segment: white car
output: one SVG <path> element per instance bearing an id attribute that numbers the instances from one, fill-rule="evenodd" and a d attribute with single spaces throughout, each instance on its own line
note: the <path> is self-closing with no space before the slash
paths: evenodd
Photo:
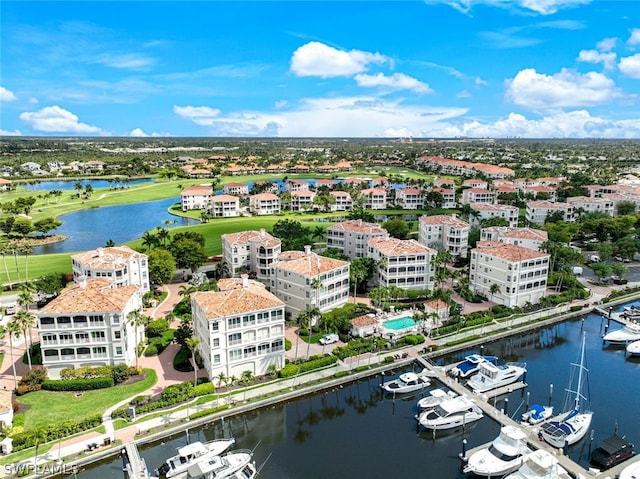
<path id="1" fill-rule="evenodd" d="M 319 343 L 323 345 L 326 345 L 338 342 L 339 338 L 338 334 L 332 333 L 331 334 L 327 334 L 320 339 Z"/>

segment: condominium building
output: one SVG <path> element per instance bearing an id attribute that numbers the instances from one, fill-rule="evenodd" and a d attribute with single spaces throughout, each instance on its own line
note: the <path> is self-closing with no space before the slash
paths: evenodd
<path id="1" fill-rule="evenodd" d="M 541 247 L 548 239 L 548 235 L 546 231 L 527 227 L 515 227 L 517 228 L 495 226 L 481 229 L 480 240 L 487 241 L 493 241 L 512 244 L 539 251 Z"/>
<path id="2" fill-rule="evenodd" d="M 640 194 L 613 193 L 602 193 L 600 197 L 613 203 L 614 215 L 617 216 L 618 214 L 618 205 L 621 203 L 632 203 L 636 205 L 636 211 L 640 211 Z"/>
<path id="3" fill-rule="evenodd" d="M 150 291 L 150 285 L 148 265 L 148 256 L 133 250 L 127 246 L 118 246 L 114 247 L 100 247 L 96 249 L 76 254 L 71 256 L 74 281 L 84 278 L 90 279 L 101 278 L 108 279 L 116 287 L 132 285 L 137 285 L 145 292 Z"/>
<path id="4" fill-rule="evenodd" d="M 376 237 L 388 237 L 388 232 L 378 224 L 370 223 L 359 220 L 348 220 L 331 226 L 327 230 L 327 247 L 332 248 L 338 248 L 344 254 L 351 259 L 359 258 L 367 256 L 367 245 L 369 240 Z"/>
<path id="5" fill-rule="evenodd" d="M 572 222 L 575 220 L 574 213 L 574 206 L 568 203 L 559 203 L 543 200 L 538 201 L 531 201 L 526 204 L 526 219 L 531 223 L 543 225 L 548 215 L 558 212 L 562 213 L 562 220 L 566 222 Z"/>
<path id="6" fill-rule="evenodd" d="M 466 188 L 462 192 L 461 204 L 465 204 L 476 203 L 491 204 L 495 203 L 496 195 L 494 191 L 486 189 L 476 188 Z"/>
<path id="7" fill-rule="evenodd" d="M 115 287 L 109 279 L 93 279 L 79 278 L 79 283 L 73 283 L 62 290 L 60 294 L 36 313 L 43 366 L 47 368 L 50 377 L 58 378 L 62 369 L 89 366 L 124 364 L 131 365 L 135 363 L 137 345 L 141 342 L 144 336 L 144 328 L 135 326 L 128 318 L 130 312 L 141 310 L 143 289 L 136 285 Z"/>
<path id="8" fill-rule="evenodd" d="M 585 213 L 600 212 L 614 217 L 615 211 L 615 202 L 610 199 L 599 197 L 576 196 L 578 197 L 568 197 L 566 202 L 574 207 L 574 211 L 581 210 Z"/>
<path id="9" fill-rule="evenodd" d="M 283 252 L 278 259 L 271 264 L 270 289 L 278 298 L 285 302 L 287 315 L 291 318 L 295 318 L 301 311 L 314 306 L 319 308 L 321 312 L 325 312 L 348 303 L 349 287 L 349 262 L 321 256 L 311 251 L 310 246 L 306 246 L 304 251 L 293 251 Z"/>
<path id="10" fill-rule="evenodd" d="M 249 193 L 249 186 L 247 183 L 237 182 L 231 182 L 223 185 L 223 195 L 247 196 Z"/>
<path id="11" fill-rule="evenodd" d="M 363 189 L 361 192 L 364 198 L 364 202 L 363 207 L 367 209 L 377 210 L 386 209 L 387 207 L 387 189 L 383 187 L 377 187 L 373 188 Z"/>
<path id="12" fill-rule="evenodd" d="M 314 205 L 313 201 L 317 193 L 309 190 L 297 190 L 290 193 L 291 200 L 290 205 L 290 209 L 293 211 L 305 211 L 313 209 Z"/>
<path id="13" fill-rule="evenodd" d="M 209 205 L 210 199 L 213 193 L 213 189 L 211 186 L 201 185 L 195 185 L 183 189 L 181 193 L 181 207 L 182 211 L 185 211 L 197 209 L 206 209 Z"/>
<path id="14" fill-rule="evenodd" d="M 439 250 L 443 249 L 449 252 L 453 257 L 466 257 L 468 246 L 468 239 L 470 228 L 469 224 L 454 215 L 436 215 L 432 216 L 422 216 L 419 220 L 418 242 L 424 245 Z"/>
<path id="15" fill-rule="evenodd" d="M 334 203 L 330 204 L 331 211 L 351 211 L 353 208 L 353 201 L 350 193 L 342 191 L 331 191 L 329 194 L 335 199 Z"/>
<path id="16" fill-rule="evenodd" d="M 423 245 L 414 240 L 404 240 L 391 237 L 387 238 L 375 238 L 368 241 L 368 256 L 376 261 L 378 273 L 374 281 L 378 287 L 396 286 L 401 288 L 419 290 L 433 290 L 435 274 L 433 260 L 437 252 L 433 249 Z"/>
<path id="17" fill-rule="evenodd" d="M 258 215 L 276 215 L 281 213 L 281 202 L 279 196 L 270 192 L 263 193 L 252 195 L 249 199 L 249 206 L 252 213 Z"/>
<path id="18" fill-rule="evenodd" d="M 487 181 L 480 179 L 475 178 L 473 179 L 468 179 L 463 181 L 462 183 L 462 187 L 465 188 L 474 188 L 486 190 L 489 186 L 489 183 Z"/>
<path id="19" fill-rule="evenodd" d="M 195 292 L 191 296 L 192 319 L 194 335 L 199 341 L 198 349 L 209 377 L 212 381 L 222 373 L 227 377 L 241 377 L 245 371 L 249 371 L 255 376 L 266 375 L 273 366 L 277 371 L 284 366 L 285 360 L 284 336 L 285 330 L 285 306 L 283 302 L 268 291 L 261 283 L 249 280 L 245 274 L 242 278 L 222 280 L 218 283 L 219 291 Z"/>
<path id="20" fill-rule="evenodd" d="M 418 188 L 401 188 L 396 191 L 396 204 L 404 209 L 424 209 L 424 198 L 422 190 Z"/>
<path id="21" fill-rule="evenodd" d="M 455 190 L 437 187 L 436 187 L 429 190 L 434 193 L 439 193 L 442 197 L 443 201 L 440 207 L 447 209 L 454 209 L 458 206 L 456 201 L 455 194 Z"/>
<path id="22" fill-rule="evenodd" d="M 478 226 L 482 220 L 497 217 L 504 218 L 510 227 L 517 227 L 518 223 L 519 209 L 515 206 L 480 203 L 471 203 L 470 206 L 471 210 L 475 212 L 470 218 L 470 222 L 472 226 Z"/>
<path id="23" fill-rule="evenodd" d="M 509 307 L 523 306 L 527 303 L 536 303 L 543 297 L 545 293 L 549 268 L 549 255 L 535 250 L 511 244 L 491 241 L 479 241 L 476 248 L 471 250 L 471 256 L 469 280 L 471 289 L 474 293 L 484 295 L 490 300 Z"/>
<path id="24" fill-rule="evenodd" d="M 216 195 L 212 196 L 209 208 L 209 213 L 214 217 L 234 217 L 240 215 L 240 207 L 239 198 L 235 196 L 223 194 L 221 195 Z"/>
<path id="25" fill-rule="evenodd" d="M 235 276 L 245 272 L 250 273 L 255 273 L 257 279 L 263 281 L 267 280 L 269 276 L 271 263 L 278 257 L 281 252 L 281 241 L 261 228 L 259 231 L 246 231 L 235 233 L 230 233 L 221 235 L 223 255 L 223 260 L 229 265 L 231 274 Z"/>
<path id="26" fill-rule="evenodd" d="M 307 181 L 301 180 L 289 180 L 286 185 L 287 191 L 291 192 L 291 193 L 299 191 L 308 191 L 309 189 L 309 184 Z"/>

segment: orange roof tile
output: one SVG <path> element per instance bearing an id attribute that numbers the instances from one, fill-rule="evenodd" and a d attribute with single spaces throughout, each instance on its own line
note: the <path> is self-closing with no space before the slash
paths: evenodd
<path id="1" fill-rule="evenodd" d="M 372 238 L 367 242 L 368 246 L 376 249 L 386 256 L 394 256 L 412 254 L 437 254 L 436 250 L 423 245 L 414 240 L 402 240 L 390 237 L 391 238 Z"/>
<path id="2" fill-rule="evenodd" d="M 138 294 L 139 287 L 132 285 L 128 286 L 112 287 L 112 281 L 105 279 L 94 279 L 86 281 L 85 287 L 77 283 L 73 283 L 65 288 L 58 296 L 40 310 L 39 315 L 52 314 L 61 314 L 101 312 L 119 312 L 123 311 L 128 303 L 134 295 Z"/>
<path id="3" fill-rule="evenodd" d="M 286 306 L 283 302 L 261 285 L 256 285 L 254 281 L 250 281 L 246 287 L 235 288 L 217 292 L 211 291 L 193 293 L 191 296 L 192 301 L 196 302 L 203 310 L 207 319 L 213 319 L 255 311 L 282 307 Z"/>
<path id="4" fill-rule="evenodd" d="M 503 243 L 494 241 L 478 241 L 476 247 L 471 251 L 499 258 L 512 262 L 521 262 L 521 261 L 547 257 L 548 258 L 549 254 L 537 251 L 527 248 L 507 243 Z"/>

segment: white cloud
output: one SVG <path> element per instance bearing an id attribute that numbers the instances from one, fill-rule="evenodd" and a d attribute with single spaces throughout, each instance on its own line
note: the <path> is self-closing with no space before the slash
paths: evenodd
<path id="1" fill-rule="evenodd" d="M 148 137 L 149 135 L 145 133 L 142 129 L 138 128 L 136 128 L 130 132 L 129 135 L 129 136 L 134 137 Z"/>
<path id="2" fill-rule="evenodd" d="M 188 106 L 182 107 L 174 105 L 173 109 L 176 114 L 182 117 L 190 120 L 199 125 L 207 125 L 213 119 L 217 118 L 221 110 L 208 107 L 198 107 Z"/>
<path id="3" fill-rule="evenodd" d="M 24 112 L 20 114 L 19 118 L 26 123 L 35 131 L 50 133 L 68 133 L 87 134 L 91 133 L 106 134 L 101 128 L 83 123 L 79 122 L 76 115 L 56 105 L 55 106 L 47 107 L 35 112 Z"/>
<path id="4" fill-rule="evenodd" d="M 120 55 L 106 54 L 97 58 L 96 62 L 113 68 L 126 69 L 143 69 L 148 67 L 155 63 L 154 59 L 136 54 L 122 54 Z"/>
<path id="5" fill-rule="evenodd" d="M 634 28 L 636 29 L 632 29 L 629 39 L 627 40 L 627 44 L 632 46 L 635 45 L 640 44 L 640 28 Z"/>
<path id="6" fill-rule="evenodd" d="M 19 130 L 9 131 L 1 129 L 0 130 L 0 136 L 22 136 L 22 134 Z"/>
<path id="7" fill-rule="evenodd" d="M 478 86 L 487 86 L 488 84 L 488 82 L 479 77 L 476 77 L 474 81 L 475 85 Z"/>
<path id="8" fill-rule="evenodd" d="M 615 66 L 615 62 L 617 57 L 616 53 L 605 53 L 595 50 L 581 50 L 579 54 L 578 60 L 584 62 L 597 64 L 598 63 L 602 63 L 606 69 L 610 70 Z"/>
<path id="9" fill-rule="evenodd" d="M 17 98 L 14 93 L 7 89 L 1 86 L 0 87 L 0 102 L 10 102 L 16 100 Z"/>
<path id="10" fill-rule="evenodd" d="M 613 99 L 622 96 L 613 81 L 604 75 L 596 72 L 591 72 L 584 74 L 563 68 L 559 73 L 552 75 L 539 74 L 533 69 L 520 70 L 514 78 L 506 81 L 507 89 L 505 95 L 507 100 L 519 105 L 536 110 L 543 110 L 584 106 L 592 106 L 610 103 Z"/>
<path id="11" fill-rule="evenodd" d="M 635 54 L 635 55 L 628 57 L 621 58 L 618 67 L 622 73 L 632 78 L 640 79 L 640 54 Z"/>
<path id="12" fill-rule="evenodd" d="M 497 0 L 425 0 L 427 4 L 434 4 L 443 3 L 449 5 L 459 11 L 466 14 L 470 13 L 473 6 L 480 5 L 485 5 L 504 8 L 509 8 L 518 7 L 544 15 L 554 14 L 561 9 L 568 8 L 577 5 L 590 3 L 591 0 Z"/>
<path id="13" fill-rule="evenodd" d="M 596 44 L 597 49 L 602 52 L 606 52 L 610 51 L 615 47 L 617 40 L 617 38 L 605 38 Z"/>
<path id="14" fill-rule="evenodd" d="M 278 109 L 285 107 L 288 103 L 288 101 L 286 100 L 279 100 L 275 102 L 274 106 Z"/>
<path id="15" fill-rule="evenodd" d="M 346 51 L 337 49 L 318 42 L 310 42 L 296 49 L 292 56 L 290 68 L 291 72 L 298 76 L 314 76 L 322 78 L 346 77 L 367 71 L 368 64 L 382 64 L 390 61 L 384 55 L 356 50 Z"/>
<path id="16" fill-rule="evenodd" d="M 462 90 L 456 94 L 456 98 L 469 98 L 473 96 L 467 91 L 465 90 Z"/>
<path id="17" fill-rule="evenodd" d="M 362 87 L 381 87 L 393 90 L 410 90 L 419 93 L 433 93 L 433 91 L 428 84 L 422 82 L 414 78 L 401 73 L 395 73 L 391 76 L 387 76 L 381 73 L 375 75 L 363 74 L 359 74 L 354 77 L 358 85 Z"/>

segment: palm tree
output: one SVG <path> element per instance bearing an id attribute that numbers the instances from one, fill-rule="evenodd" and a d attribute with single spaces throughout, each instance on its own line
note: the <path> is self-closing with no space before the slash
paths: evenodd
<path id="1" fill-rule="evenodd" d="M 29 369 L 32 369 L 31 350 L 32 346 L 31 339 L 31 329 L 36 325 L 35 316 L 26 309 L 20 309 L 15 316 L 12 321 L 16 323 L 17 326 L 21 331 L 25 337 L 29 339 L 29 341 L 26 341 L 26 349 Z"/>
<path id="2" fill-rule="evenodd" d="M 493 283 L 490 288 L 489 291 L 491 295 L 491 301 L 493 300 L 493 296 L 496 294 L 500 293 L 501 289 L 499 285 L 497 283 Z"/>
<path id="3" fill-rule="evenodd" d="M 360 282 L 364 280 L 367 276 L 367 269 L 363 263 L 358 261 L 359 262 L 352 262 L 350 268 L 350 280 L 354 285 L 354 293 L 353 291 L 354 299 L 354 304 L 356 303 L 357 291 L 357 287 Z"/>
<path id="4" fill-rule="evenodd" d="M 18 262 L 17 258 L 19 250 L 18 246 L 14 243 L 10 243 L 10 251 L 11 253 L 14 257 L 15 266 L 16 270 L 18 283 L 22 282 L 21 281 L 20 271 L 19 269 Z"/>
<path id="5" fill-rule="evenodd" d="M 244 400 L 246 403 L 246 393 L 248 389 L 253 383 L 255 381 L 255 377 L 252 371 L 250 370 L 246 370 L 244 371 L 243 371 L 240 379 L 240 383 L 245 386 L 244 393 Z"/>
<path id="6" fill-rule="evenodd" d="M 0 245 L 0 255 L 2 256 L 6 277 L 7 275 L 7 283 L 11 283 L 10 275 L 9 272 L 6 260 L 6 256 L 11 252 L 9 245 L 7 243 L 3 243 L 1 244 Z"/>
<path id="7" fill-rule="evenodd" d="M 191 352 L 193 368 L 194 368 L 194 388 L 197 384 L 198 368 L 195 355 L 197 350 L 200 345 L 200 341 L 194 336 L 190 336 L 192 337 L 187 338 L 186 342 L 187 346 Z"/>
<path id="8" fill-rule="evenodd" d="M 135 310 L 131 311 L 127 314 L 127 321 L 134 325 L 135 360 L 135 366 L 138 370 L 138 348 L 139 342 L 138 327 L 143 326 L 146 322 L 147 318 L 143 315 L 140 309 Z"/>
<path id="9" fill-rule="evenodd" d="M 17 390 L 18 385 L 17 376 L 13 351 L 13 338 L 20 338 L 20 328 L 18 324 L 12 321 L 7 323 L 7 325 L 0 325 L 0 339 L 5 339 L 3 338 L 8 337 L 10 346 L 10 355 L 13 372 L 14 380 L 14 389 Z"/>
<path id="10" fill-rule="evenodd" d="M 167 228 L 157 227 L 157 231 L 156 238 L 158 242 L 159 243 L 163 245 L 161 246 L 166 246 L 166 243 L 170 236 L 169 230 Z"/>
<path id="11" fill-rule="evenodd" d="M 32 292 L 28 289 L 27 288 L 23 288 L 20 292 L 17 299 L 17 303 L 21 306 L 22 306 L 26 309 L 29 310 L 29 305 L 31 305 L 32 304 L 34 300 Z"/>
<path id="12" fill-rule="evenodd" d="M 158 238 L 149 231 L 145 231 L 142 236 L 142 246 L 149 250 L 151 249 L 158 244 Z"/>

